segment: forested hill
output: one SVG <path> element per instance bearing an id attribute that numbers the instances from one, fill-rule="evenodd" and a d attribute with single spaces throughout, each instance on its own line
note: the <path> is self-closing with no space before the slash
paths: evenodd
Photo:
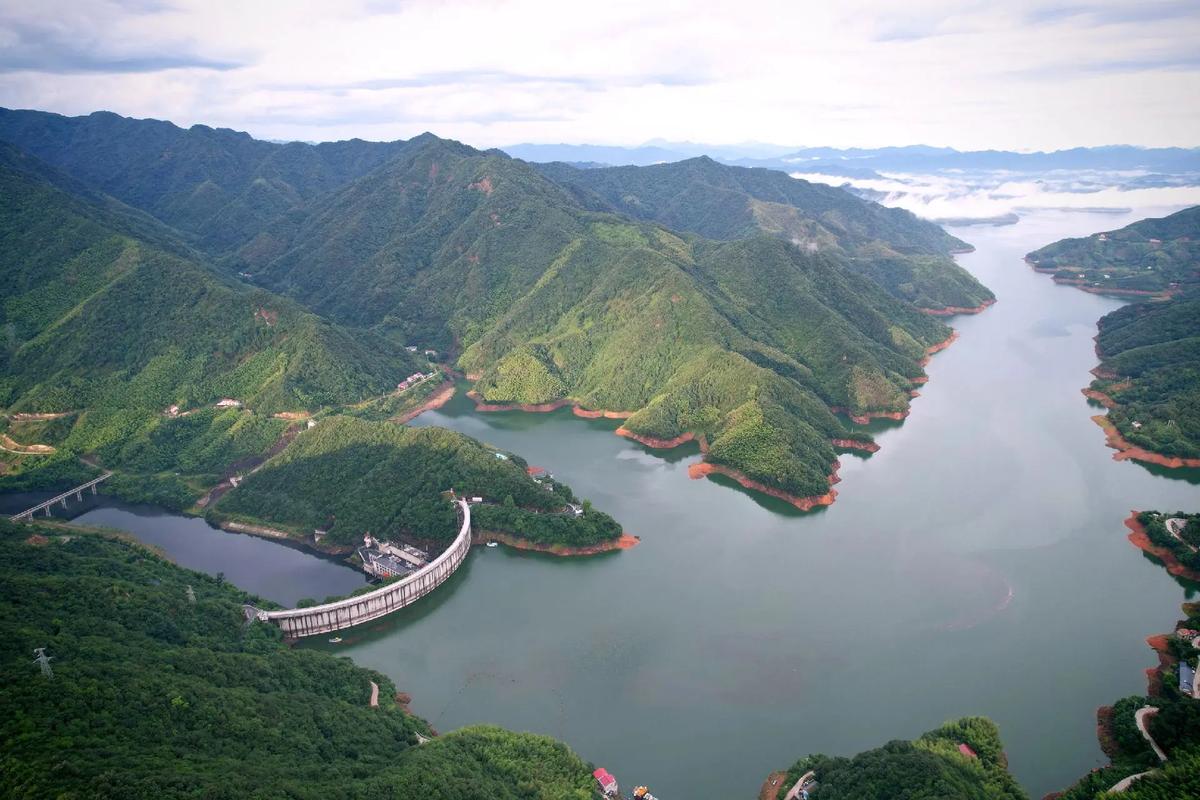
<path id="1" fill-rule="evenodd" d="M 691 432 L 709 437 L 710 457 L 761 482 L 803 496 L 826 493 L 834 455 L 830 441 L 850 436 L 828 409 L 904 412 L 926 349 L 948 337 L 949 329 L 860 275 L 840 253 L 811 252 L 766 235 L 724 242 L 679 236 L 658 226 L 585 210 L 565 191 L 521 161 L 428 136 L 420 145 L 269 230 L 242 250 L 240 267 L 259 282 L 343 323 L 376 327 L 399 339 L 443 349 L 462 348 L 459 366 L 479 378 L 476 389 L 488 402 L 530 404 L 568 398 L 588 407 L 635 413 L 625 427 L 636 434 L 667 439 Z"/>
<path id="2" fill-rule="evenodd" d="M 1103 359 L 1092 389 L 1108 396 L 1112 400 L 1108 418 L 1127 442 L 1167 457 L 1200 460 L 1200 287 L 1165 301 L 1152 301 L 1128 305 L 1104 316 L 1098 323 L 1097 351 Z"/>
<path id="3" fill-rule="evenodd" d="M 912 741 L 892 741 L 881 747 L 860 753 L 851 758 L 810 755 L 795 762 L 781 783 L 784 792 L 810 771 L 814 771 L 817 783 L 813 797 L 820 800 L 940 800 L 945 797 L 960 800 L 1026 800 L 1027 796 L 1007 770 L 1007 759 L 995 724 L 985 718 L 975 717 L 950 722 Z"/>
<path id="4" fill-rule="evenodd" d="M 185 130 L 165 121 L 129 119 L 106 111 L 74 118 L 40 111 L 0 109 L 0 140 L 7 141 L 64 170 L 90 186 L 149 213 L 193 237 L 200 246 L 218 252 L 240 244 L 273 219 L 307 200 L 366 173 L 404 149 L 404 141 L 381 143 L 354 140 L 314 145 L 296 142 L 284 144 L 255 140 L 246 133 L 197 125 Z"/>
<path id="5" fill-rule="evenodd" d="M 977 307 L 994 296 L 948 257 L 950 253 L 971 249 L 934 223 L 922 220 L 905 210 L 885 207 L 838 188 L 797 179 L 775 170 L 723 165 L 705 156 L 667 164 L 583 169 L 560 163 L 536 165 L 539 172 L 573 191 L 581 203 L 593 209 L 617 212 L 639 219 L 654 221 L 675 230 L 693 232 L 711 239 L 726 240 L 764 233 L 779 236 L 809 251 L 833 251 L 850 256 L 849 264 L 902 298 L 927 309 Z"/>
<path id="6" fill-rule="evenodd" d="M 426 134 L 395 145 L 273 145 L 230 131 L 119 118 L 106 113 L 71 119 L 33 112 L 1 112 L 0 133 L 49 157 L 92 191 L 105 190 L 185 232 L 188 242 L 256 286 L 284 294 L 335 324 L 304 315 L 275 296 L 222 285 L 183 251 L 168 257 L 138 234 L 133 248 L 110 239 L 103 254 L 91 239 L 47 268 L 9 304 L 42 339 L 22 333 L 9 405 L 48 411 L 95 403 L 80 392 L 107 392 L 106 383 L 63 384 L 84 360 L 82 336 L 103 339 L 120 314 L 140 313 L 101 362 L 101 376 L 128 387 L 152 364 L 154 388 L 120 403 L 192 406 L 226 393 L 271 412 L 339 403 L 395 380 L 401 344 L 453 353 L 488 402 L 526 404 L 560 400 L 631 414 L 626 430 L 652 440 L 702 434 L 711 446 L 708 458 L 760 483 L 800 496 L 826 495 L 836 441 L 870 438 L 846 430 L 832 412 L 905 414 L 927 350 L 948 338 L 950 330 L 915 307 L 974 306 L 991 296 L 943 253 L 957 242 L 930 225 L 835 190 L 753 170 L 736 170 L 738 192 L 764 219 L 787 218 L 784 228 L 750 225 L 718 233 L 737 237 L 719 241 L 588 207 L 580 190 L 559 185 L 524 162 Z M 715 181 L 693 183 L 686 193 L 703 217 L 707 199 L 733 196 Z M 58 237 L 53 215 L 31 225 L 24 246 Z M 84 252 L 100 263 L 77 282 L 63 264 Z M 786 233 L 808 205 L 812 217 L 796 223 L 829 247 Z M 146 421 L 121 422 L 122 410 L 104 427 L 128 434 Z M 373 331 L 348 338 L 336 325 Z M 314 349 L 313 357 L 294 358 L 296 346 Z M 318 373 L 297 377 L 301 365 Z"/>
<path id="7" fill-rule="evenodd" d="M 226 282 L 187 256 L 187 249 L 161 225 L 109 198 L 72 194 L 59 187 L 70 185 L 31 157 L 0 148 L 0 323 L 7 335 L 0 356 L 0 402 L 11 411 L 30 413 L 70 412 L 72 416 L 56 428 L 56 440 L 38 443 L 58 447 L 57 457 L 74 463 L 72 454 L 97 452 L 109 463 L 122 463 L 121 450 L 166 422 L 163 411 L 174 404 L 183 412 L 210 405 L 224 397 L 238 399 L 247 407 L 240 427 L 257 427 L 269 445 L 271 432 L 259 424 L 276 412 L 306 410 L 329 404 L 351 402 L 386 392 L 415 368 L 411 357 L 399 346 L 373 335 L 348 332 L 275 295 Z"/>
<path id="8" fill-rule="evenodd" d="M 1087 237 L 1064 239 L 1027 254 L 1026 260 L 1038 270 L 1052 273 L 1056 281 L 1080 286 L 1091 291 L 1137 294 L 1163 294 L 1174 288 L 1200 285 L 1200 206 L 1179 211 L 1166 217 L 1142 220 L 1115 231 L 1097 233 Z"/>
<path id="9" fill-rule="evenodd" d="M 621 535 L 620 526 L 606 514 L 588 507 L 582 517 L 566 512 L 566 504 L 579 502 L 567 484 L 535 482 L 526 472 L 527 464 L 517 455 L 495 451 L 462 434 L 439 428 L 414 428 L 337 416 L 322 420 L 221 500 L 216 511 L 305 533 L 315 528 L 327 528 L 330 543 L 357 544 L 365 531 L 383 539 L 400 537 L 447 545 L 458 532 L 455 511 L 447 493 L 454 490 L 461 497 L 483 497 L 486 503 L 474 507 L 473 522 L 477 530 L 507 532 L 536 545 L 586 547 L 614 540 Z"/>
<path id="10" fill-rule="evenodd" d="M 417 734 L 432 735 L 429 726 L 394 703 L 397 687 L 385 676 L 328 654 L 285 646 L 277 629 L 262 623 L 245 624 L 241 603 L 253 599 L 220 580 L 176 567 L 139 546 L 74 530 L 11 523 L 0 520 L 0 680 L 3 684 L 4 712 L 0 717 L 0 796 L 17 800 L 150 800 L 158 798 L 247 798 L 307 800 L 383 798 L 441 800 L 524 800 L 532 796 L 558 800 L 590 800 L 592 782 L 589 766 L 565 746 L 546 737 L 486 727 L 463 728 L 418 745 Z M 45 676 L 32 660 L 34 648 L 45 648 L 53 676 Z M 372 680 L 379 686 L 379 707 L 369 707 Z"/>

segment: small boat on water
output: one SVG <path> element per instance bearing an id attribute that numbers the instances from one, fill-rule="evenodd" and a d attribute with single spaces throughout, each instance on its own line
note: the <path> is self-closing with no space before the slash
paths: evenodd
<path id="1" fill-rule="evenodd" d="M 339 643 L 343 641 L 342 637 L 334 637 L 329 639 L 329 643 Z"/>
<path id="2" fill-rule="evenodd" d="M 492 541 L 488 542 L 487 542 L 486 546 L 490 548 L 493 548 L 498 546 L 498 542 Z"/>

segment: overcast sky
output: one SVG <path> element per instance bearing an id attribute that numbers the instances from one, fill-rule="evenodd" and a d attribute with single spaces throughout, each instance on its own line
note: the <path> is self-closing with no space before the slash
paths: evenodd
<path id="1" fill-rule="evenodd" d="M 483 147 L 530 141 L 633 144 L 657 137 L 719 144 L 753 140 L 793 145 L 872 146 L 920 143 L 968 148 L 1049 149 L 1105 143 L 1200 146 L 1200 0 L 1143 0 L 1139 2 L 942 2 L 937 0 L 812 2 L 613 0 L 598 2 L 432 2 L 425 0 L 359 0 L 355 2 L 159 0 L 0 0 L 0 105 L 81 114 L 102 108 L 127 115 L 230 127 L 273 139 L 406 138 L 426 130 Z"/>

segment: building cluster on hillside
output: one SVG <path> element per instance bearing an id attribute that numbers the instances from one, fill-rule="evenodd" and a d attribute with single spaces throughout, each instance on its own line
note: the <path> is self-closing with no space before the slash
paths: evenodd
<path id="1" fill-rule="evenodd" d="M 407 544 L 375 540 L 369 533 L 364 536 L 363 545 L 356 550 L 365 571 L 378 578 L 385 579 L 407 575 L 425 566 L 429 560 L 428 554 L 417 548 Z"/>
<path id="2" fill-rule="evenodd" d="M 417 384 L 434 376 L 434 372 L 427 373 L 417 372 L 408 376 L 404 380 L 397 384 L 397 391 L 403 391 Z"/>

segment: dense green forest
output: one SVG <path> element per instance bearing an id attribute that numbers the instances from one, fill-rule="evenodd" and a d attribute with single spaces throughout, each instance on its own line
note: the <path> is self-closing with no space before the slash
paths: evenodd
<path id="1" fill-rule="evenodd" d="M 1153 544 L 1169 550 L 1182 565 L 1200 573 L 1200 514 L 1186 514 L 1182 512 L 1166 515 L 1155 512 L 1143 512 L 1138 514 L 1138 519 Z M 1177 535 L 1168 530 L 1166 523 L 1168 519 L 1177 519 L 1185 521 Z"/>
<path id="2" fill-rule="evenodd" d="M 1108 417 L 1127 441 L 1162 455 L 1186 458 L 1200 458 L 1200 289 L 1192 289 L 1179 296 L 1163 301 L 1136 303 L 1118 309 L 1100 318 L 1097 350 L 1101 357 L 1100 374 L 1104 376 L 1093 382 L 1092 388 L 1111 397 L 1115 404 Z"/>
<path id="3" fill-rule="evenodd" d="M 412 428 L 336 415 L 299 434 L 295 442 L 223 498 L 210 513 L 264 521 L 305 534 L 318 527 L 329 530 L 328 542 L 343 544 L 357 544 L 366 532 L 382 539 L 397 537 L 447 544 L 459 533 L 456 513 L 448 492 L 452 490 L 460 497 L 482 496 L 490 505 L 476 506 L 474 528 L 506 532 L 538 543 L 584 546 L 618 538 L 621 527 L 605 513 L 590 509 L 581 517 L 561 513 L 566 504 L 578 500 L 567 485 L 553 482 L 551 491 L 530 477 L 521 458 L 494 450 L 460 433 L 438 428 Z"/>
<path id="4" fill-rule="evenodd" d="M 271 414 L 357 401 L 385 393 L 420 364 L 400 346 L 365 331 L 352 334 L 266 291 L 230 285 L 205 266 L 164 226 L 112 200 L 73 191 L 72 180 L 8 146 L 0 147 L 0 321 L 7 337 L 0 355 L 0 403 L 14 413 L 70 412 L 49 424 L 9 424 L 10 434 L 20 445 L 39 444 L 57 448 L 53 455 L 4 455 L 4 488 L 34 488 L 66 484 L 88 471 L 75 463 L 75 455 L 95 454 L 108 466 L 152 473 L 169 470 L 206 475 L 219 474 L 231 463 L 266 449 L 286 427 Z M 224 396 L 242 401 L 245 409 L 218 413 L 211 406 Z M 169 406 L 178 406 L 180 417 L 166 414 Z"/>
<path id="5" fill-rule="evenodd" d="M 818 785 L 811 793 L 813 800 L 939 800 L 944 797 L 959 800 L 1025 800 L 1026 795 L 1009 773 L 998 730 L 991 721 L 979 716 L 950 722 L 912 741 L 892 741 L 879 748 L 863 752 L 851 758 L 810 755 L 798 760 L 789 770 L 781 785 L 788 789 L 807 772 L 814 771 Z M 977 755 L 967 755 L 958 750 L 963 743 Z"/>
<path id="6" fill-rule="evenodd" d="M 0 109 L 0 137 L 106 194 L 149 213 L 187 235 L 198 246 L 216 254 L 244 244 L 272 220 L 301 206 L 305 201 L 360 176 L 403 151 L 408 143 L 402 141 L 383 143 L 354 140 L 313 145 L 297 142 L 283 144 L 252 139 L 247 133 L 198 125 L 185 130 L 165 121 L 129 119 L 106 111 L 75 118 L 37 111 Z"/>
<path id="7" fill-rule="evenodd" d="M 809 252 L 833 252 L 847 256 L 847 267 L 872 279 L 896 296 L 923 308 L 974 307 L 994 298 L 989 290 L 947 256 L 971 248 L 933 223 L 921 220 L 906 210 L 881 206 L 838 188 L 796 179 L 776 170 L 723 165 L 705 156 L 666 164 L 580 169 L 561 163 L 535 165 L 542 174 L 571 189 L 579 201 L 591 210 L 616 212 L 715 240 L 730 240 L 764 234 L 778 236 Z"/>
<path id="8" fill-rule="evenodd" d="M 1142 220 L 1118 230 L 1094 234 L 1088 237 L 1064 239 L 1028 254 L 1026 259 L 1039 270 L 1053 272 L 1056 280 L 1080 284 L 1093 289 L 1161 293 L 1176 285 L 1195 285 L 1200 279 L 1200 206 L 1182 210 L 1166 217 Z"/>
<path id="9" fill-rule="evenodd" d="M 585 800 L 591 797 L 590 767 L 564 746 L 548 738 L 487 727 L 465 728 L 418 746 L 417 734 L 432 735 L 428 725 L 391 701 L 397 690 L 387 677 L 326 653 L 285 647 L 276 628 L 243 622 L 242 602 L 265 603 L 211 577 L 174 566 L 141 547 L 77 530 L 0 522 L 0 666 L 4 688 L 4 714 L 0 716 L 0 795 L 15 800 L 132 800 L 136 798 L 427 798 L 431 800 L 514 799 Z M 34 648 L 46 648 L 53 676 L 44 676 L 32 660 Z M 380 686 L 380 708 L 368 707 L 372 680 Z"/>
<path id="10" fill-rule="evenodd" d="M 915 307 L 974 306 L 992 296 L 946 256 L 963 243 L 909 214 L 779 174 L 688 161 L 679 174 L 651 172 L 629 179 L 677 194 L 678 217 L 646 212 L 634 223 L 559 174 L 554 181 L 529 164 L 425 134 L 401 144 L 271 145 L 239 133 L 98 114 L 79 119 L 32 112 L 0 112 L 0 136 L 72 174 L 58 181 L 54 167 L 27 169 L 5 222 L 21 281 L 4 300 L 12 377 L 0 382 L 0 400 L 13 410 L 85 410 L 64 446 L 69 452 L 94 452 L 116 468 L 126 456 L 145 463 L 146 441 L 175 438 L 176 432 L 153 432 L 168 404 L 190 409 L 229 395 L 262 415 L 353 404 L 352 412 L 375 420 L 402 413 L 402 402 L 379 402 L 387 386 L 415 369 L 400 345 L 454 354 L 486 402 L 526 404 L 569 399 L 590 408 L 630 411 L 629 432 L 659 439 L 706 434 L 712 460 L 795 495 L 826 493 L 835 439 L 870 438 L 844 427 L 829 410 L 904 412 L 926 349 L 946 339 L 950 330 Z M 712 227 L 729 197 L 745 205 L 735 229 Z M 31 249 L 60 230 L 72 231 L 43 258 Z M 27 457 L 5 479 L 30 481 Z M 193 464 L 211 476 L 217 448 Z M 289 296 L 323 317 L 314 317 L 265 288 Z M 654 223 L 664 221 L 698 233 L 678 235 Z M 200 262 L 218 259 L 228 282 Z M 87 349 L 96 341 L 113 342 L 99 357 Z M 97 216 L 100 200 L 122 223 Z M 222 454 L 234 462 L 243 453 L 233 444 Z M 95 362 L 95 375 L 78 373 L 84 362 Z"/>

